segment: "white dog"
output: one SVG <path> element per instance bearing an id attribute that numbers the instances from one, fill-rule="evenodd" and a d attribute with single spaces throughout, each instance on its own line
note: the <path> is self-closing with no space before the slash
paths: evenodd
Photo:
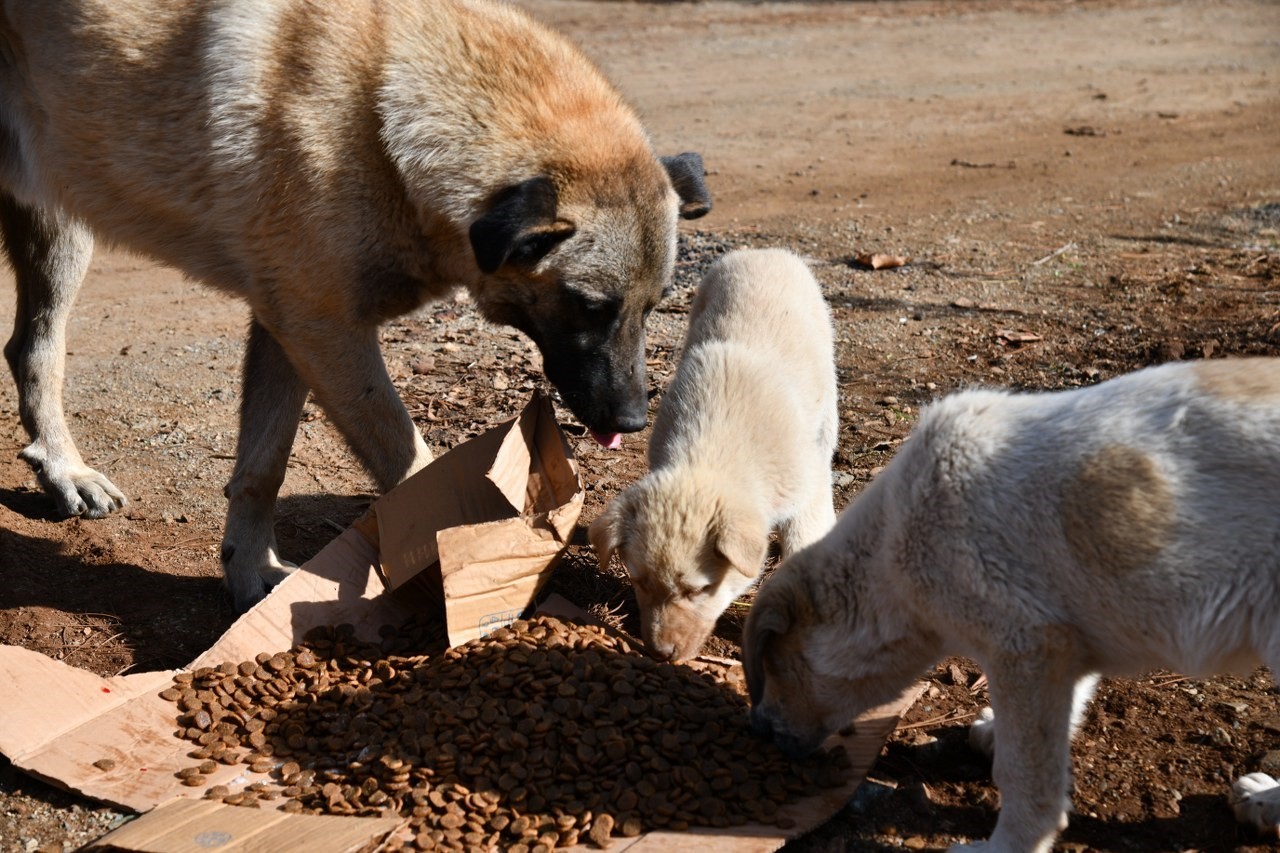
<path id="1" fill-rule="evenodd" d="M 1145 370 L 1086 389 L 1042 395 L 969 390 L 929 406 L 895 459 L 846 511 L 830 534 L 784 563 L 762 587 L 747 621 L 744 658 L 756 726 L 793 752 L 804 753 L 863 710 L 893 698 L 909 681 L 947 654 L 969 655 L 987 672 L 995 714 L 993 774 L 1003 805 L 992 839 L 968 849 L 1047 852 L 1067 818 L 1071 729 L 1098 676 L 1169 668 L 1196 675 L 1267 665 L 1280 674 L 1280 359 L 1255 358 L 1173 364 Z M 1240 817 L 1273 831 L 1280 822 L 1280 789 L 1252 775 L 1237 783 L 1233 802 Z"/>
<path id="2" fill-rule="evenodd" d="M 657 413 L 649 448 L 650 474 L 618 496 L 590 528 L 590 539 L 603 569 L 617 552 L 631 574 L 641 612 L 643 636 L 650 649 L 666 659 L 695 657 L 722 612 L 759 576 L 772 530 L 778 529 L 784 556 L 824 535 L 834 523 L 830 468 L 838 427 L 832 324 L 820 287 L 802 260 L 783 250 L 739 250 L 726 255 L 711 268 L 696 292 L 680 363 Z"/>

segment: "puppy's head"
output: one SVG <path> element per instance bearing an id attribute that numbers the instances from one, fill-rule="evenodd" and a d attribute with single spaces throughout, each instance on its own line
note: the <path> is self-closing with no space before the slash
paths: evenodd
<path id="1" fill-rule="evenodd" d="M 796 553 L 765 581 L 751 606 L 743 637 L 743 665 L 752 704 L 751 725 L 756 734 L 771 738 L 788 754 L 799 758 L 817 749 L 831 732 L 836 731 L 865 710 L 892 700 L 931 662 L 933 647 L 930 632 L 870 602 L 862 604 L 863 591 L 833 564 L 822 542 Z"/>
<path id="2" fill-rule="evenodd" d="M 664 659 L 686 659 L 696 656 L 715 626 L 718 616 L 756 579 L 767 550 L 769 522 L 758 510 L 726 493 L 660 472 L 650 475 L 621 494 L 589 528 L 589 537 L 603 570 L 616 552 L 632 578 L 640 610 L 643 639 L 651 651 Z"/>
<path id="3" fill-rule="evenodd" d="M 483 214 L 470 225 L 469 236 L 477 265 L 484 275 L 475 288 L 478 304 L 488 319 L 518 328 L 530 336 L 542 352 L 545 372 L 575 416 L 603 443 L 611 445 L 619 433 L 643 430 L 647 419 L 647 389 L 644 350 L 644 322 L 670 284 L 676 252 L 676 219 L 700 217 L 711 209 L 700 156 L 689 153 L 656 161 L 646 150 L 606 170 L 570 162 L 493 193 Z"/>

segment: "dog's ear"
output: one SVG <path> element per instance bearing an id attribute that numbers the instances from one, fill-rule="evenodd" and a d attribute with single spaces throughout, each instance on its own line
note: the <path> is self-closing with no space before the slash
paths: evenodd
<path id="1" fill-rule="evenodd" d="M 710 533 L 715 554 L 752 580 L 758 575 L 765 558 L 768 546 L 767 535 L 763 532 L 768 528 L 763 520 L 754 523 L 751 517 L 744 518 L 736 513 L 718 512 L 712 522 Z"/>
<path id="2" fill-rule="evenodd" d="M 592 522 L 588 529 L 588 539 L 596 555 L 601 571 L 606 571 L 614 553 L 620 550 L 623 544 L 623 496 L 618 496 L 610 504 L 603 513 Z"/>
<path id="3" fill-rule="evenodd" d="M 788 590 L 779 590 L 780 594 L 769 596 L 757 596 L 749 611 L 743 637 L 743 656 L 744 672 L 752 705 L 757 705 L 762 701 L 765 677 L 764 662 L 773 639 L 791 629 L 791 619 L 787 597 Z"/>
<path id="4" fill-rule="evenodd" d="M 680 199 L 679 212 L 680 217 L 686 219 L 695 219 L 705 215 L 712 209 L 711 196 L 704 182 L 705 170 L 702 159 L 698 153 L 686 152 L 678 155 L 663 157 L 661 161 L 667 172 L 674 188 Z"/>
<path id="5" fill-rule="evenodd" d="M 491 274 L 506 264 L 523 269 L 531 268 L 557 245 L 575 233 L 576 229 L 572 223 L 557 219 L 558 193 L 552 181 L 545 177 L 535 177 L 504 189 L 494 196 L 486 213 L 472 224 L 469 230 L 469 237 L 478 266 L 484 273 Z"/>

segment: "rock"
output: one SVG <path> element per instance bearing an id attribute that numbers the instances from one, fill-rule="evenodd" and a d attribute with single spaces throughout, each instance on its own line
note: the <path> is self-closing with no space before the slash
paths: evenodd
<path id="1" fill-rule="evenodd" d="M 1273 749 L 1268 751 L 1262 755 L 1258 762 L 1258 771 L 1265 773 L 1274 777 L 1280 777 L 1280 750 Z"/>
<path id="2" fill-rule="evenodd" d="M 844 809 L 853 815 L 861 816 L 872 812 L 894 792 L 896 787 L 868 778 L 859 785 L 846 805 Z"/>

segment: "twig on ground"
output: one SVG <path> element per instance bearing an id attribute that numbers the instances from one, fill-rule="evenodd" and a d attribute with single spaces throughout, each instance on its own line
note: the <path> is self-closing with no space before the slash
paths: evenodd
<path id="1" fill-rule="evenodd" d="M 1075 242 L 1069 242 L 1043 257 L 1031 263 L 1031 266 L 1039 266 L 1066 252 L 1076 248 Z"/>

